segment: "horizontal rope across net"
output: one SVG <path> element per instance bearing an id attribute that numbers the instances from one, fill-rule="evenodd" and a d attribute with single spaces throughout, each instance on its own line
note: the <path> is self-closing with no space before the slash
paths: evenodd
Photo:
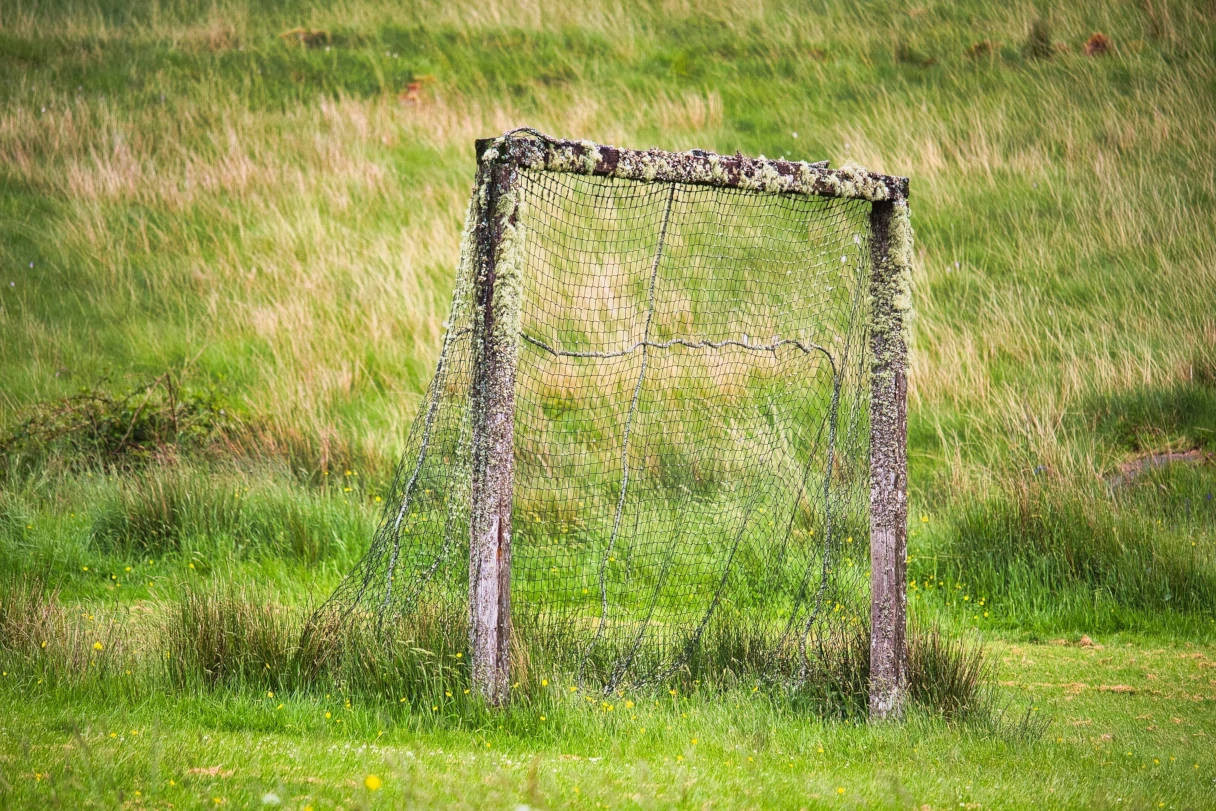
<path id="1" fill-rule="evenodd" d="M 839 635 L 863 622 L 867 606 L 869 462 L 869 202 L 530 170 L 520 172 L 515 199 L 524 268 L 515 390 L 511 581 L 512 655 L 608 689 L 659 682 L 687 664 L 797 678 Z M 446 337 L 378 531 L 368 553 L 320 612 L 324 621 L 363 622 L 401 634 L 440 626 L 453 636 L 467 635 L 471 473 L 475 247 L 466 236 Z M 475 195 L 466 232 L 478 217 Z"/>

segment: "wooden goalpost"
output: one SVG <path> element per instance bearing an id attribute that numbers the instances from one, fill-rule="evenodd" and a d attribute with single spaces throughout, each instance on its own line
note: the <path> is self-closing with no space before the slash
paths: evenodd
<path id="1" fill-rule="evenodd" d="M 870 547 L 870 717 L 898 717 L 902 712 L 906 675 L 906 536 L 907 518 L 906 385 L 907 329 L 910 312 L 911 233 L 907 207 L 908 179 L 818 164 L 717 155 L 697 150 L 686 153 L 626 150 L 596 144 L 510 134 L 477 142 L 478 175 L 475 223 L 473 366 L 471 386 L 472 466 L 469 568 L 470 633 L 473 682 L 490 703 L 501 703 L 507 695 L 510 679 L 512 521 L 515 398 L 522 264 L 518 223 L 520 178 L 522 172 L 552 172 L 607 177 L 639 183 L 697 185 L 772 195 L 804 195 L 869 201 L 869 256 L 872 264 L 869 283 Z"/>

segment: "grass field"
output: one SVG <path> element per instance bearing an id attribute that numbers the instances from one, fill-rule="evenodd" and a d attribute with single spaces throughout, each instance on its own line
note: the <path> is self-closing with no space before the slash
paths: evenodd
<path id="1" fill-rule="evenodd" d="M 1216 6 L 1210 2 L 710 3 L 681 2 L 235 3 L 15 2 L 0 4 L 0 467 L 0 806 L 16 808 L 260 806 L 268 792 L 288 807 L 1003 807 L 1202 808 L 1216 805 L 1216 250 Z M 951 722 L 918 711 L 901 727 L 822 719 L 792 698 L 740 685 L 619 696 L 610 710 L 561 684 L 536 686 L 500 717 L 436 686 L 423 698 L 319 686 L 281 691 L 248 676 L 211 684 L 172 676 L 167 624 L 186 598 L 231 584 L 256 586 L 270 626 L 325 597 L 364 550 L 440 347 L 473 167 L 472 140 L 526 124 L 559 135 L 624 145 L 853 162 L 910 178 L 917 256 L 909 414 L 911 606 L 917 621 L 988 641 L 996 716 Z M 54 623 L 16 605 L 31 578 L 59 590 Z M 1087 54 L 1098 31 L 1114 47 Z"/>

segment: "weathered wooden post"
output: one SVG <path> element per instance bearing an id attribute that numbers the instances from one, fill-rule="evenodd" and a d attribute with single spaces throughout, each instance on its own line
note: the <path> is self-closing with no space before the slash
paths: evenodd
<path id="1" fill-rule="evenodd" d="M 907 322 L 910 316 L 911 231 L 906 200 L 873 202 L 871 216 L 871 346 L 873 354 L 871 372 L 871 632 L 869 706 L 871 719 L 901 716 L 906 688 L 907 436 Z"/>
<path id="2" fill-rule="evenodd" d="M 501 159 L 491 142 L 478 142 L 478 208 L 475 233 L 477 257 L 474 285 L 473 364 L 471 387 L 472 462 L 469 569 L 471 678 L 476 688 L 490 704 L 499 705 L 506 699 L 509 685 L 511 540 L 514 463 L 513 439 L 516 371 L 518 354 L 522 272 L 518 166 L 514 161 Z"/>

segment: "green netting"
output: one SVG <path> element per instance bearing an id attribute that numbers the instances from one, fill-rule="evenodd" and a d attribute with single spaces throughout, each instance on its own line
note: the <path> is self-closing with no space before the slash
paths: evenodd
<path id="1" fill-rule="evenodd" d="M 514 657 L 609 688 L 660 681 L 689 662 L 797 679 L 842 633 L 860 626 L 868 610 L 869 462 L 869 202 L 525 169 L 515 194 L 524 276 L 515 395 L 511 592 Z M 365 557 L 321 610 L 326 622 L 362 622 L 403 634 L 423 622 L 468 634 L 471 437 L 470 387 L 476 360 L 473 289 L 476 246 L 467 236 L 441 356 L 409 439 L 378 531 Z M 480 206 L 475 192 L 466 231 L 472 229 Z"/>

